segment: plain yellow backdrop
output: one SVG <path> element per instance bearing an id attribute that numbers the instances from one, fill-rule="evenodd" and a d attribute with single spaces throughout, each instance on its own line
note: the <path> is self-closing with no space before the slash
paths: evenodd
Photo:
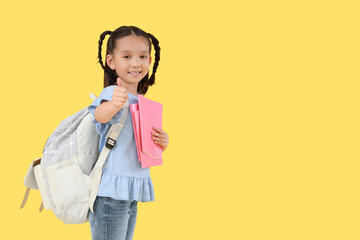
<path id="1" fill-rule="evenodd" d="M 360 139 L 359 118 L 359 55 L 359 5 L 357 1 L 187 1 L 41 1 L 22 1 L 2 2 L 0 9 L 1 31 L 1 147 L 2 159 L 0 179 L 1 185 L 1 237 L 7 239 L 91 239 L 89 224 L 67 225 L 60 222 L 50 210 L 38 213 L 41 198 L 38 191 L 32 191 L 24 209 L 19 209 L 25 189 L 23 182 L 29 164 L 41 155 L 46 139 L 62 120 L 90 104 L 89 92 L 99 95 L 103 85 L 103 72 L 97 61 L 99 35 L 106 30 L 114 30 L 123 25 L 133 25 L 153 34 L 160 42 L 161 58 L 156 76 L 156 84 L 148 90 L 147 98 L 163 103 L 163 128 L 169 135 L 170 143 L 163 156 L 164 164 L 150 169 L 155 191 L 155 202 L 139 203 L 134 240 L 147 239 L 242 239 L 247 240 L 360 239 L 359 150 Z"/>

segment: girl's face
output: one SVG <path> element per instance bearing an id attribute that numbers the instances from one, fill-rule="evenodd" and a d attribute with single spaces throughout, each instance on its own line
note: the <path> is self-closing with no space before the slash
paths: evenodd
<path id="1" fill-rule="evenodd" d="M 149 53 L 149 48 L 147 40 L 143 37 L 129 35 L 121 38 L 116 41 L 116 48 L 114 51 L 113 55 L 109 54 L 107 56 L 107 63 L 110 68 L 115 71 L 122 81 L 122 82 L 125 87 L 128 86 L 137 89 L 138 82 L 148 73 L 151 60 Z"/>

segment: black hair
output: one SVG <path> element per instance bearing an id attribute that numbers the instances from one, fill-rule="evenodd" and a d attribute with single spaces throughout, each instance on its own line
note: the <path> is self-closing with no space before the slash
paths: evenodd
<path id="1" fill-rule="evenodd" d="M 103 41 L 106 35 L 110 33 L 110 36 L 107 43 L 106 56 L 109 54 L 113 54 L 114 50 L 116 47 L 116 41 L 121 38 L 126 36 L 133 35 L 143 37 L 148 40 L 149 50 L 149 55 L 151 55 L 151 41 L 154 46 L 155 52 L 155 61 L 153 67 L 152 74 L 150 78 L 148 77 L 149 73 L 138 83 L 137 92 L 140 94 L 145 95 L 148 90 L 148 87 L 153 85 L 155 82 L 155 74 L 159 64 L 160 56 L 160 50 L 159 41 L 151 34 L 145 32 L 139 28 L 134 26 L 122 26 L 113 31 L 114 32 L 108 31 L 103 32 L 100 36 L 98 51 L 98 56 L 99 62 L 104 71 L 104 88 L 111 85 L 117 84 L 117 75 L 116 71 L 111 69 L 107 64 L 107 61 L 105 61 L 105 67 L 102 60 L 101 51 Z"/>

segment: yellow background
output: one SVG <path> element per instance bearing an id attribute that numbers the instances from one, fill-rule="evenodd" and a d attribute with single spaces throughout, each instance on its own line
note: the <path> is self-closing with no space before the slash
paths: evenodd
<path id="1" fill-rule="evenodd" d="M 17 1 L 1 3 L 0 11 L 1 29 L 1 154 L 1 236 L 5 239 L 91 239 L 89 224 L 67 225 L 60 222 L 50 210 L 38 213 L 41 198 L 38 191 L 32 191 L 24 209 L 19 209 L 25 189 L 23 181 L 30 163 L 41 155 L 46 140 L 62 120 L 90 104 L 89 92 L 99 95 L 103 85 L 103 72 L 97 61 L 98 39 L 104 30 L 114 30 L 123 25 L 135 25 L 157 37 L 160 43 L 161 55 L 155 86 L 150 87 L 147 97 L 163 104 L 163 128 L 169 135 L 170 143 L 163 156 L 164 165 L 151 168 L 155 191 L 155 202 L 139 204 L 134 239 L 277 239 L 360 239 L 359 158 L 359 62 L 359 1 L 177 1 L 67 1 Z"/>

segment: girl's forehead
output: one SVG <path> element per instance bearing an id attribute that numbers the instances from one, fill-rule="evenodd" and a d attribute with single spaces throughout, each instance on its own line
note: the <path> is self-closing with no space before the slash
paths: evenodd
<path id="1" fill-rule="evenodd" d="M 148 52 L 149 48 L 147 40 L 143 37 L 135 36 L 127 36 L 116 40 L 116 50 L 121 52 L 126 51 L 131 53 L 132 52 Z"/>

